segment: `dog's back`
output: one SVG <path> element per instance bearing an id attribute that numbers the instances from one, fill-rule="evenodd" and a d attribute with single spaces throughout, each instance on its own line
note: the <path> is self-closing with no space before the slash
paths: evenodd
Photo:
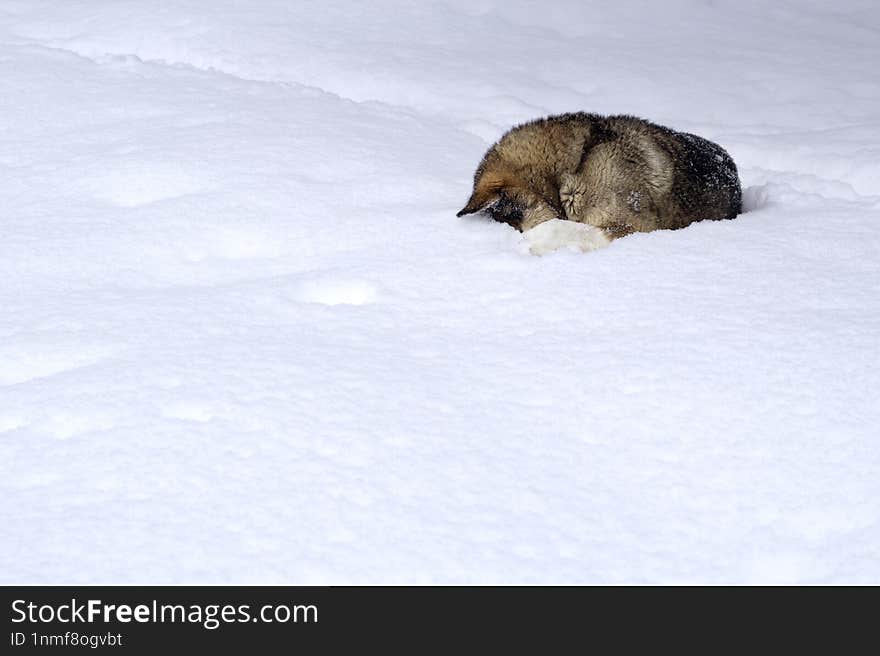
<path id="1" fill-rule="evenodd" d="M 650 161 L 663 161 L 662 170 L 651 171 L 656 177 L 664 177 L 663 170 L 672 173 L 667 198 L 663 199 L 661 215 L 671 224 L 658 226 L 664 228 L 678 228 L 700 220 L 732 219 L 741 212 L 741 190 L 736 166 L 729 154 L 717 144 L 696 135 L 680 132 L 631 116 L 613 116 L 604 120 L 619 139 L 631 138 L 635 134 Z"/>

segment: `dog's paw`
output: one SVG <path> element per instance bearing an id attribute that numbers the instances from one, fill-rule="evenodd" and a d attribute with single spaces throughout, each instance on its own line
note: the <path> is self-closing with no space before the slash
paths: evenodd
<path id="1" fill-rule="evenodd" d="M 585 190 L 585 186 L 582 179 L 575 175 L 570 173 L 562 173 L 559 178 L 559 193 L 561 205 L 567 217 L 571 219 L 576 216 L 578 209 L 581 205 L 581 200 Z"/>
<path id="2" fill-rule="evenodd" d="M 528 247 L 529 252 L 534 255 L 543 255 L 562 248 L 583 252 L 594 250 L 607 246 L 611 241 L 603 230 L 586 224 L 557 219 L 553 219 L 542 223 L 534 228 L 523 233 L 524 240 Z"/>

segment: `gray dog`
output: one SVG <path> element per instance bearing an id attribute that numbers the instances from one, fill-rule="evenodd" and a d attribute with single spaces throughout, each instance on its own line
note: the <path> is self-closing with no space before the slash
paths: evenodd
<path id="1" fill-rule="evenodd" d="M 678 132 L 632 116 L 602 116 L 585 113 L 570 113 L 532 121 L 512 129 L 487 151 L 475 173 L 472 195 L 458 216 L 484 211 L 494 219 L 526 232 L 555 218 L 594 227 L 591 249 L 633 232 L 682 228 L 696 221 L 734 218 L 741 211 L 741 188 L 735 164 L 726 151 L 713 142 L 691 134 Z"/>

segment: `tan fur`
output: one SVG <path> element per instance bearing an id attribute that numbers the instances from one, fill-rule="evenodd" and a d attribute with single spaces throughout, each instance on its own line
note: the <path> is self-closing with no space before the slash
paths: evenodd
<path id="1" fill-rule="evenodd" d="M 525 231 L 553 218 L 585 223 L 601 229 L 611 239 L 637 231 L 680 228 L 703 219 L 733 218 L 740 210 L 740 188 L 735 165 L 725 151 L 712 142 L 628 116 L 605 117 L 581 113 L 546 118 L 513 128 L 488 150 L 475 174 L 473 193 L 458 216 L 486 210 L 494 218 Z"/>

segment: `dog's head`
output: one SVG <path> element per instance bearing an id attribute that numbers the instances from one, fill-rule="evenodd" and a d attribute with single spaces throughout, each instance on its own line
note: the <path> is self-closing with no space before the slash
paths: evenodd
<path id="1" fill-rule="evenodd" d="M 486 172 L 476 178 L 473 192 L 466 205 L 457 213 L 458 217 L 483 211 L 496 221 L 506 223 L 522 232 L 550 219 L 561 218 L 561 211 L 557 209 L 558 197 L 554 199 L 531 188 L 520 177 L 510 174 Z"/>

